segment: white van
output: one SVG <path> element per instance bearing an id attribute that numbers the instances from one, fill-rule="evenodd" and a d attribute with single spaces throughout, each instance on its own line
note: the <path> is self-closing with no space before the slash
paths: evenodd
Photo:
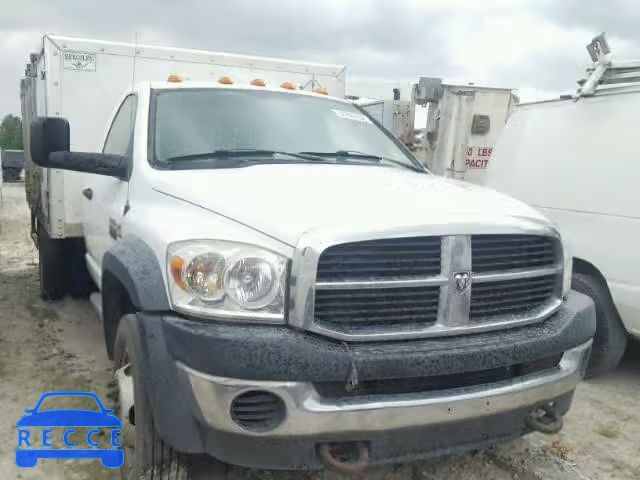
<path id="1" fill-rule="evenodd" d="M 577 94 L 559 99 L 520 105 L 515 109 L 498 144 L 483 183 L 531 204 L 557 223 L 573 255 L 573 288 L 589 295 L 595 300 L 597 311 L 597 328 L 590 368 L 592 374 L 616 366 L 624 352 L 628 334 L 640 338 L 640 252 L 638 248 L 640 237 L 640 146 L 636 143 L 640 114 L 640 62 L 612 63 L 602 37 L 596 37 L 589 47 L 597 51 L 589 77 Z"/>

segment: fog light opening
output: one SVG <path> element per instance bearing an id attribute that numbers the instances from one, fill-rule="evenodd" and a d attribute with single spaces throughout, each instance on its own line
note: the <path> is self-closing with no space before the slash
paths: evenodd
<path id="1" fill-rule="evenodd" d="M 283 422 L 286 415 L 286 407 L 283 401 L 279 396 L 267 391 L 254 390 L 242 393 L 233 399 L 230 408 L 230 414 L 233 421 L 239 426 L 245 430 L 258 433 L 265 432 L 275 429 Z"/>

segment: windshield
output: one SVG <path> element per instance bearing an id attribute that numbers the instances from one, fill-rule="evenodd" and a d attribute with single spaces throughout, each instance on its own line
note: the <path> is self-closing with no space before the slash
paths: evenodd
<path id="1" fill-rule="evenodd" d="M 258 155 L 250 155 L 253 162 L 268 160 L 269 154 L 307 154 L 287 157 L 289 161 L 318 161 L 370 163 L 375 159 L 412 168 L 420 167 L 389 136 L 353 105 L 330 99 L 268 91 L 221 89 L 178 89 L 154 92 L 153 138 L 153 163 L 165 166 L 196 159 L 200 162 L 210 160 L 212 167 L 221 166 L 232 159 L 223 157 L 232 155 L 236 161 L 238 155 L 258 150 Z"/>

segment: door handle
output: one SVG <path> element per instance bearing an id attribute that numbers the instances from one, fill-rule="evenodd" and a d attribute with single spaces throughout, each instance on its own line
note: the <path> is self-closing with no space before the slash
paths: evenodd
<path id="1" fill-rule="evenodd" d="M 86 188 L 82 190 L 82 194 L 89 200 L 91 200 L 93 197 L 93 190 L 90 188 Z"/>

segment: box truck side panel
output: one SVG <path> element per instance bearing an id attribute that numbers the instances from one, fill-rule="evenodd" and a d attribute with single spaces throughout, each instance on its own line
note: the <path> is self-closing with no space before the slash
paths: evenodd
<path id="1" fill-rule="evenodd" d="M 497 146 L 491 167 L 487 173 L 487 184 L 501 191 L 511 194 L 536 206 L 638 218 L 640 210 L 640 198 L 637 181 L 640 176 L 640 164 L 636 161 L 638 145 L 635 141 L 640 107 L 640 93 L 582 98 L 578 103 L 571 101 L 553 102 L 519 107 L 513 115 L 501 140 Z"/>
<path id="2" fill-rule="evenodd" d="M 471 123 L 467 140 L 467 147 L 464 153 L 465 170 L 464 179 L 474 183 L 482 183 L 494 147 L 502 133 L 511 110 L 512 102 L 512 94 L 509 90 L 488 89 L 476 91 L 471 113 Z"/>
<path id="3" fill-rule="evenodd" d="M 327 88 L 330 95 L 344 97 L 345 71 L 343 66 L 319 64 L 192 50 L 156 47 L 55 36 L 44 36 L 44 58 L 40 61 L 46 74 L 39 72 L 38 104 L 45 107 L 37 112 L 41 116 L 59 116 L 68 119 L 71 125 L 71 149 L 75 151 L 101 152 L 107 122 L 123 92 L 140 81 L 166 81 L 170 74 L 179 74 L 187 81 L 216 81 L 222 76 L 230 76 L 236 83 L 246 85 L 255 78 L 262 78 L 270 86 L 277 86 L 286 81 L 296 83 L 308 91 L 318 86 Z M 81 218 L 82 206 L 81 186 L 84 173 L 44 169 L 41 182 L 42 206 L 50 236 L 57 238 L 82 236 Z"/>
<path id="4" fill-rule="evenodd" d="M 486 185 L 511 195 L 540 209 L 558 225 L 572 254 L 591 263 L 605 276 L 616 305 L 627 330 L 640 335 L 640 287 L 636 274 L 640 267 L 636 239 L 640 238 L 640 164 L 637 160 L 637 113 L 640 109 L 640 92 L 582 98 L 577 102 L 570 100 L 534 104 L 518 107 L 511 117 L 503 136 L 496 147 L 486 178 Z"/>

